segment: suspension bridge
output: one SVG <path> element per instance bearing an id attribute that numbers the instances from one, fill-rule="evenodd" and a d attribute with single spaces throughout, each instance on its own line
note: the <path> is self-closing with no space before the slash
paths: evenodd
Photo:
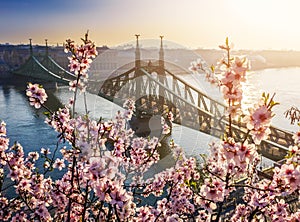
<path id="1" fill-rule="evenodd" d="M 117 104 L 122 106 L 125 100 L 129 98 L 133 99 L 136 103 L 136 116 L 141 119 L 148 119 L 153 116 L 158 115 L 162 115 L 170 111 L 174 114 L 174 122 L 181 125 L 194 129 L 218 138 L 222 137 L 229 123 L 228 119 L 224 115 L 227 109 L 226 105 L 215 100 L 190 84 L 177 75 L 171 69 L 175 67 L 185 73 L 189 72 L 181 68 L 164 60 L 163 37 L 161 36 L 159 55 L 158 60 L 151 61 L 141 60 L 141 55 L 138 36 L 137 34 L 136 38 L 135 61 L 127 64 L 117 69 L 107 78 L 90 80 L 87 88 L 88 92 L 98 95 Z M 12 70 L 14 74 L 23 75 L 45 81 L 56 82 L 67 84 L 71 80 L 75 79 L 75 76 L 58 65 L 48 54 L 47 50 L 43 59 L 39 60 L 32 54 L 32 47 L 30 43 L 30 56 L 26 63 L 16 70 Z M 293 133 L 271 126 L 271 133 L 267 139 L 262 141 L 258 148 L 259 153 L 263 156 L 274 161 L 280 161 L 286 156 L 288 147 L 293 144 Z M 252 138 L 248 135 L 246 125 L 239 121 L 233 121 L 232 126 L 233 136 L 241 140 L 247 138 L 250 142 Z"/>
<path id="2" fill-rule="evenodd" d="M 51 82 L 64 84 L 68 85 L 70 80 L 75 80 L 76 76 L 72 73 L 69 72 L 63 68 L 50 57 L 48 53 L 48 49 L 47 40 L 46 42 L 46 46 L 45 55 L 41 58 L 36 57 L 33 53 L 32 43 L 30 38 L 30 55 L 26 62 L 21 66 L 18 68 L 11 71 L 14 74 L 28 78 L 29 80 L 34 79 L 36 79 L 45 82 Z"/>

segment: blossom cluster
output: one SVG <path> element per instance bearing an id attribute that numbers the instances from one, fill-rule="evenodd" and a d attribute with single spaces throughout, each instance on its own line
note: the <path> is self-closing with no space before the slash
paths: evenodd
<path id="1" fill-rule="evenodd" d="M 300 194 L 299 179 L 300 181 L 299 163 L 293 162 L 297 156 L 298 148 L 290 147 L 290 157 L 288 157 L 285 164 L 274 168 L 274 173 L 272 179 L 254 180 L 250 182 L 251 186 L 245 188 L 245 194 L 243 198 L 246 204 L 242 204 L 238 205 L 232 219 L 234 221 L 244 221 L 240 218 L 248 218 L 266 221 L 298 221 L 300 217 L 300 212 L 298 204 L 300 199 Z M 296 151 L 296 153 L 292 152 Z"/>
<path id="2" fill-rule="evenodd" d="M 271 118 L 275 115 L 272 111 L 272 108 L 279 103 L 277 103 L 273 101 L 273 97 L 269 99 L 269 94 L 267 94 L 263 93 L 262 97 L 258 104 L 254 104 L 253 108 L 249 108 L 249 113 L 244 118 L 244 122 L 247 123 L 247 128 L 250 132 L 250 134 L 251 134 L 255 144 L 260 144 L 261 141 L 268 138 L 268 136 L 271 132 L 270 130 Z"/>
<path id="3" fill-rule="evenodd" d="M 42 104 L 46 101 L 48 96 L 47 95 L 44 88 L 43 87 L 37 84 L 28 83 L 27 90 L 26 89 L 26 94 L 29 98 L 30 104 L 31 105 L 38 109 L 39 108 L 40 108 Z"/>
<path id="4" fill-rule="evenodd" d="M 197 73 L 199 71 L 205 71 L 206 75 L 208 81 L 213 84 L 217 84 L 221 89 L 225 100 L 228 105 L 228 113 L 233 117 L 241 115 L 241 103 L 243 95 L 242 83 L 246 81 L 246 71 L 250 69 L 249 60 L 245 57 L 240 57 L 236 56 L 232 58 L 229 51 L 233 48 L 228 44 L 228 38 L 226 38 L 225 45 L 219 45 L 220 48 L 226 51 L 226 53 L 223 58 L 219 62 L 217 67 L 211 67 L 211 70 L 204 68 L 203 61 L 199 59 L 195 62 L 192 62 L 191 65 L 190 70 Z M 220 72 L 217 76 L 216 71 Z"/>
<path id="5" fill-rule="evenodd" d="M 80 89 L 81 92 L 84 92 L 86 87 L 85 83 L 87 82 L 88 78 L 88 70 L 92 61 L 92 59 L 96 57 L 98 53 L 95 45 L 92 41 L 88 39 L 88 34 L 85 34 L 85 39 L 81 39 L 83 40 L 83 44 L 79 45 L 76 45 L 74 41 L 68 39 L 65 44 L 65 51 L 66 53 L 70 52 L 72 56 L 68 57 L 70 63 L 69 65 L 70 71 L 74 73 L 77 77 L 76 80 L 70 81 L 69 86 L 70 84 L 70 90 L 75 91 L 76 88 Z"/>

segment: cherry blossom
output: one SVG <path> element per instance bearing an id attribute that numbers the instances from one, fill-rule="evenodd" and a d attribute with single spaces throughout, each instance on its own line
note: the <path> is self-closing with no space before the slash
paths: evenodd
<path id="1" fill-rule="evenodd" d="M 29 98 L 30 104 L 31 105 L 38 109 L 39 108 L 40 108 L 42 104 L 46 101 L 48 96 L 47 95 L 45 91 L 40 85 L 36 84 L 29 83 L 27 87 L 26 94 Z"/>
<path id="2" fill-rule="evenodd" d="M 61 170 L 65 167 L 64 160 L 63 159 L 59 159 L 57 158 L 54 163 L 53 166 L 55 168 L 59 168 L 57 169 Z"/>

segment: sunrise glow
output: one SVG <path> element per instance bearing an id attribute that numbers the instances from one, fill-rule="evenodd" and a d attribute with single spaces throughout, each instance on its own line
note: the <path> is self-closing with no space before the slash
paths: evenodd
<path id="1" fill-rule="evenodd" d="M 61 43 L 68 37 L 79 38 L 86 30 L 90 31 L 91 35 L 98 45 L 105 45 L 114 46 L 134 39 L 134 34 L 139 33 L 143 39 L 154 39 L 163 34 L 166 39 L 191 48 L 214 48 L 228 36 L 234 41 L 237 48 L 242 49 L 287 49 L 300 50 L 300 32 L 298 26 L 300 15 L 297 11 L 300 5 L 299 1 L 293 0 L 284 1 L 280 0 L 258 0 L 246 1 L 230 0 L 226 1 L 218 0 L 209 1 L 201 0 L 191 0 L 187 1 L 175 0 L 146 0 L 142 1 L 134 0 L 112 0 L 108 1 L 98 0 L 81 1 L 77 0 L 72 1 L 68 0 L 62 1 L 55 0 L 50 2 L 27 0 L 27 1 L 15 0 L 11 1 L 1 1 L 0 6 L 1 15 L 0 26 L 1 30 L 0 43 L 27 43 L 29 38 L 33 38 L 35 43 L 42 44 L 46 38 L 53 44 Z"/>

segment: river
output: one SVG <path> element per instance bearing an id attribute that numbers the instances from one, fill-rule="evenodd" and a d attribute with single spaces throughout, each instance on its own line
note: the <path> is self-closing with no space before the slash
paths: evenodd
<path id="1" fill-rule="evenodd" d="M 26 86 L 18 86 L 0 79 L 0 118 L 6 122 L 11 145 L 15 141 L 19 141 L 27 152 L 32 150 L 36 151 L 43 147 L 54 149 L 56 141 L 56 133 L 44 123 L 44 118 L 42 113 L 37 111 L 30 106 L 25 95 Z M 248 81 L 244 88 L 245 92 L 246 101 L 255 101 L 263 91 L 271 94 L 276 93 L 275 100 L 281 103 L 274 108 L 275 116 L 272 124 L 278 127 L 292 131 L 296 131 L 299 126 L 291 126 L 283 113 L 292 106 L 296 106 L 300 107 L 300 87 L 298 86 L 300 78 L 300 68 L 284 68 L 280 69 L 267 69 L 248 73 Z M 215 139 L 208 135 L 177 125 L 175 125 L 173 131 L 173 137 L 176 143 L 180 144 L 188 155 L 196 155 L 200 153 L 207 153 L 207 144 Z M 88 108 L 91 112 L 91 115 L 96 118 L 102 117 L 105 119 L 111 119 L 120 107 L 104 99 L 94 95 L 87 95 L 88 104 Z M 205 82 L 203 76 L 194 74 L 184 77 L 187 81 L 192 82 L 212 97 L 220 98 L 220 94 L 217 88 L 212 88 L 209 84 Z M 50 106 L 56 107 L 58 102 L 54 100 L 56 96 L 61 102 L 67 102 L 72 95 L 65 86 L 50 94 L 55 96 L 51 100 Z M 78 112 L 84 112 L 83 105 L 83 98 L 79 97 L 77 109 Z"/>

